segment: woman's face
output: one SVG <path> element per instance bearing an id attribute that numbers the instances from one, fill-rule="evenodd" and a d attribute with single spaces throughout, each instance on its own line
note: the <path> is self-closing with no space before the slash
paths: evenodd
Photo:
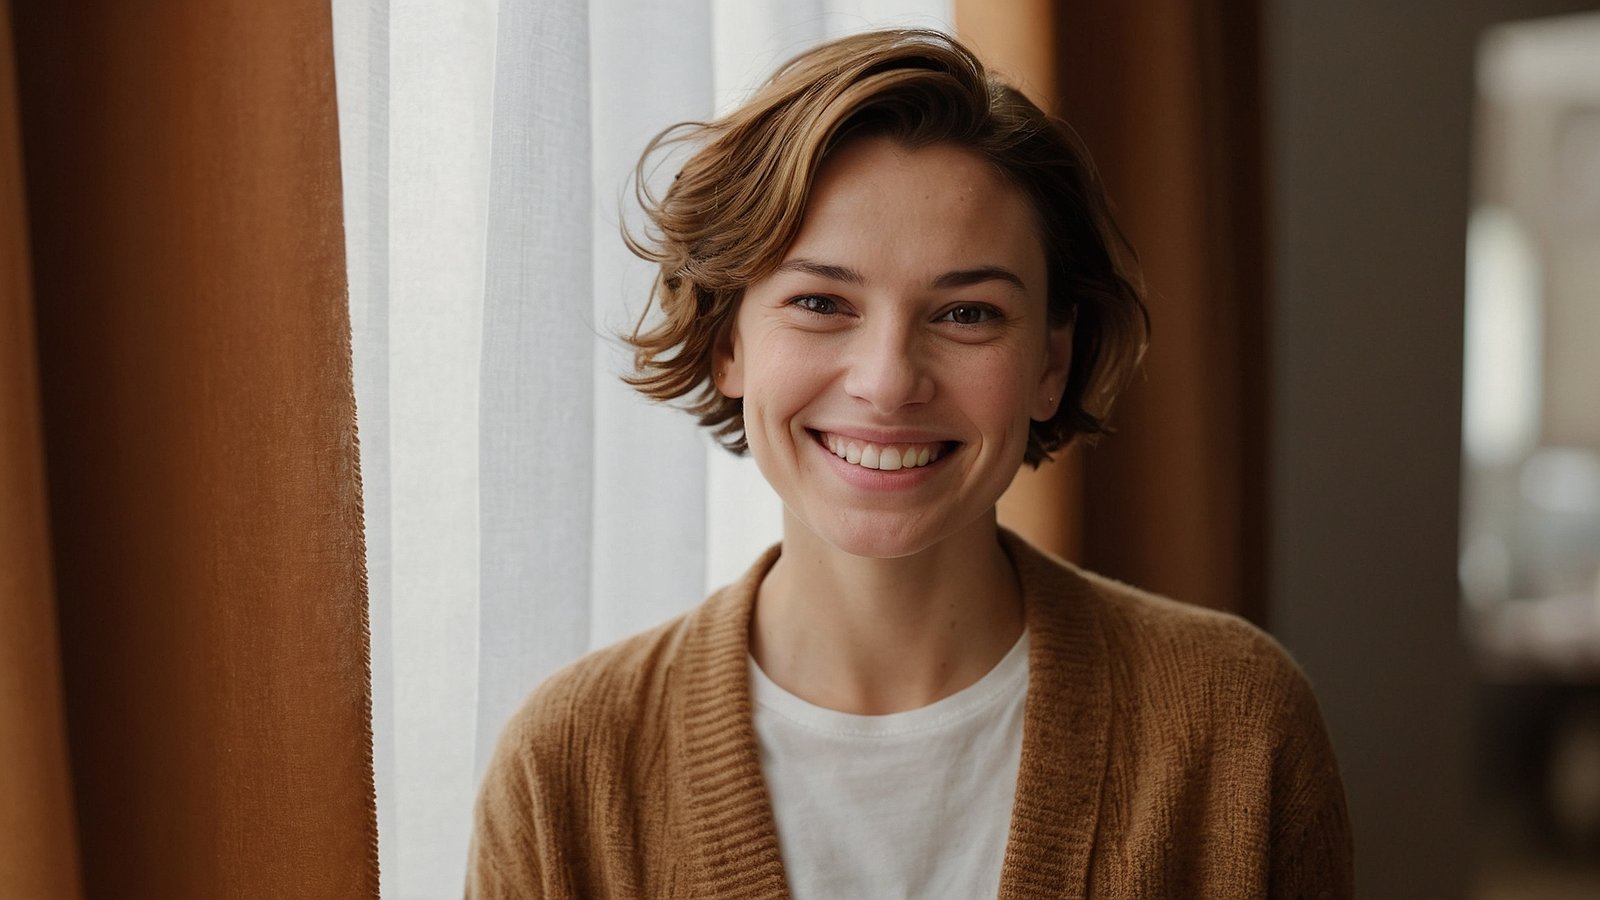
<path id="1" fill-rule="evenodd" d="M 747 442 L 759 468 L 786 504 L 790 518 L 845 553 L 880 558 L 902 557 L 925 550 L 988 515 L 1022 463 L 1032 420 L 1053 416 L 1064 385 L 1070 347 L 1070 331 L 1047 323 L 1046 262 L 1029 201 L 982 158 L 945 144 L 911 150 L 882 137 L 848 143 L 833 153 L 818 173 L 799 234 L 775 272 L 747 287 L 728 340 L 718 354 L 719 386 L 728 397 L 742 397 Z"/>

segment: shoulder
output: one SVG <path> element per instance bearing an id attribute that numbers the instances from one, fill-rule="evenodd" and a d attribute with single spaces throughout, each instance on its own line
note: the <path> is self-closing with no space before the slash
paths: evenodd
<path id="1" fill-rule="evenodd" d="M 1080 673 L 1076 682 L 1051 685 L 1057 693 L 1090 695 L 1104 718 L 1109 749 L 1124 801 L 1137 795 L 1140 803 L 1199 803 L 1205 819 L 1228 823 L 1223 831 L 1235 838 L 1253 832 L 1269 860 L 1271 896 L 1313 896 L 1326 887 L 1335 896 L 1350 896 L 1351 840 L 1341 778 L 1322 716 L 1307 676 L 1277 640 L 1238 616 L 1180 603 L 1077 568 L 1012 538 L 1009 545 L 1040 626 L 1053 632 L 1054 654 L 1078 652 L 1092 662 L 1071 668 L 1052 658 L 1052 670 Z M 1188 814 L 1168 811 L 1175 822 Z"/>
<path id="2" fill-rule="evenodd" d="M 550 764 L 635 729 L 642 720 L 659 716 L 680 662 L 679 651 L 693 612 L 607 647 L 595 650 L 553 673 L 529 694 L 506 723 L 497 746 L 496 759 L 510 756 L 533 762 L 543 760 L 546 771 L 552 768 Z"/>
<path id="3" fill-rule="evenodd" d="M 1176 601 L 1082 569 L 1032 547 L 1013 535 L 1007 538 L 1030 601 L 1040 607 L 1040 619 L 1059 629 L 1089 632 L 1103 657 L 1112 691 L 1147 712 L 1178 706 L 1190 712 L 1257 720 L 1266 713 L 1303 721 L 1309 716 L 1320 730 L 1320 718 L 1306 675 L 1280 643 L 1262 629 L 1238 616 Z"/>
<path id="4" fill-rule="evenodd" d="M 689 671 L 701 664 L 709 646 L 730 633 L 736 635 L 742 652 L 749 591 L 743 581 L 718 591 L 688 613 L 614 644 L 589 653 L 549 676 L 527 696 L 504 726 L 491 768 L 519 761 L 538 766 L 545 780 L 564 772 L 626 764 L 628 757 L 660 750 L 662 737 L 670 730 L 684 700 Z"/>
<path id="5" fill-rule="evenodd" d="M 1311 682 L 1295 659 L 1273 636 L 1238 616 L 1171 600 L 1089 572 L 1071 570 L 1086 588 L 1086 602 L 1095 608 L 1102 632 L 1115 706 L 1131 728 L 1175 739 L 1197 753 L 1258 762 L 1261 776 L 1274 782 L 1267 794 L 1288 800 L 1305 800 L 1308 793 L 1319 794 L 1315 808 L 1338 807 L 1342 817 L 1342 788 L 1333 748 Z M 1280 809 L 1279 826 L 1298 818 Z"/>
<path id="6" fill-rule="evenodd" d="M 689 616 L 684 616 L 606 648 L 592 652 L 550 676 L 527 696 L 502 729 L 477 792 L 469 867 L 469 896 L 519 896 L 542 885 L 548 895 L 574 895 L 575 869 L 544 866 L 543 861 L 568 858 L 597 814 L 595 785 L 616 793 L 640 752 L 639 735 L 663 719 L 664 694 L 673 672 L 675 651 Z"/>
<path id="7" fill-rule="evenodd" d="M 627 806 L 620 789 L 638 752 L 633 740 L 641 718 L 660 719 L 661 700 L 672 674 L 676 649 L 688 615 L 606 648 L 591 653 L 555 673 L 530 693 L 503 727 L 477 793 L 468 870 L 468 897 L 577 896 L 583 877 L 580 867 L 559 862 L 584 857 L 585 838 L 601 820 L 611 821 L 597 791 L 609 791 L 610 806 Z"/>
<path id="8" fill-rule="evenodd" d="M 1217 689 L 1224 686 L 1245 694 L 1309 691 L 1306 675 L 1288 652 L 1273 636 L 1237 615 L 1183 603 L 1135 588 L 1108 578 L 1079 570 L 1077 574 L 1090 588 L 1097 603 L 1108 651 L 1127 669 L 1148 676 Z"/>

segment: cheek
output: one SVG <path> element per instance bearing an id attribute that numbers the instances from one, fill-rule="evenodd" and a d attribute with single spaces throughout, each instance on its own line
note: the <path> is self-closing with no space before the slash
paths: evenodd
<path id="1" fill-rule="evenodd" d="M 748 354 L 745 367 L 746 391 L 745 403 L 747 420 L 753 415 L 761 421 L 759 426 L 769 429 L 784 428 L 784 419 L 801 408 L 814 393 L 816 383 L 823 377 L 820 366 L 808 346 L 804 336 L 778 329 L 763 334 L 752 344 L 747 344 Z"/>
<path id="2" fill-rule="evenodd" d="M 958 392 L 975 418 L 980 417 L 989 422 L 1009 421 L 1020 416 L 1025 419 L 1032 396 L 1032 388 L 1037 366 L 1032 356 L 1013 348 L 984 348 L 983 353 L 974 353 L 952 361 L 947 369 L 953 376 L 945 381 L 951 391 Z"/>

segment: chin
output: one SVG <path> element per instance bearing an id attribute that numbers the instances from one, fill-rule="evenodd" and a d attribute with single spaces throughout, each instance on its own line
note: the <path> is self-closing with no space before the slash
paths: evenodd
<path id="1" fill-rule="evenodd" d="M 828 527 L 811 529 L 820 540 L 844 553 L 862 558 L 885 559 L 898 559 L 917 555 L 951 537 L 958 529 L 946 527 L 940 528 L 923 521 L 897 521 L 897 517 L 880 514 L 851 516 L 845 521 L 830 522 Z"/>
<path id="2" fill-rule="evenodd" d="M 862 558 L 889 560 L 913 556 L 928 548 L 932 544 L 905 541 L 876 536 L 829 542 L 843 553 Z"/>

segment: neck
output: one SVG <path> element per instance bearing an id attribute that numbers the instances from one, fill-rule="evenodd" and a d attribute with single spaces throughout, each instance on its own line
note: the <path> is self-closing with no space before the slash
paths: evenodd
<path id="1" fill-rule="evenodd" d="M 842 553 L 786 514 L 782 554 L 759 588 L 752 625 L 751 652 L 769 678 L 796 696 L 823 707 L 860 714 L 882 714 L 925 706 L 971 685 L 991 669 L 1018 640 L 1023 626 L 1020 592 L 1013 567 L 1000 544 L 993 513 L 916 555 L 892 559 L 865 558 Z"/>

